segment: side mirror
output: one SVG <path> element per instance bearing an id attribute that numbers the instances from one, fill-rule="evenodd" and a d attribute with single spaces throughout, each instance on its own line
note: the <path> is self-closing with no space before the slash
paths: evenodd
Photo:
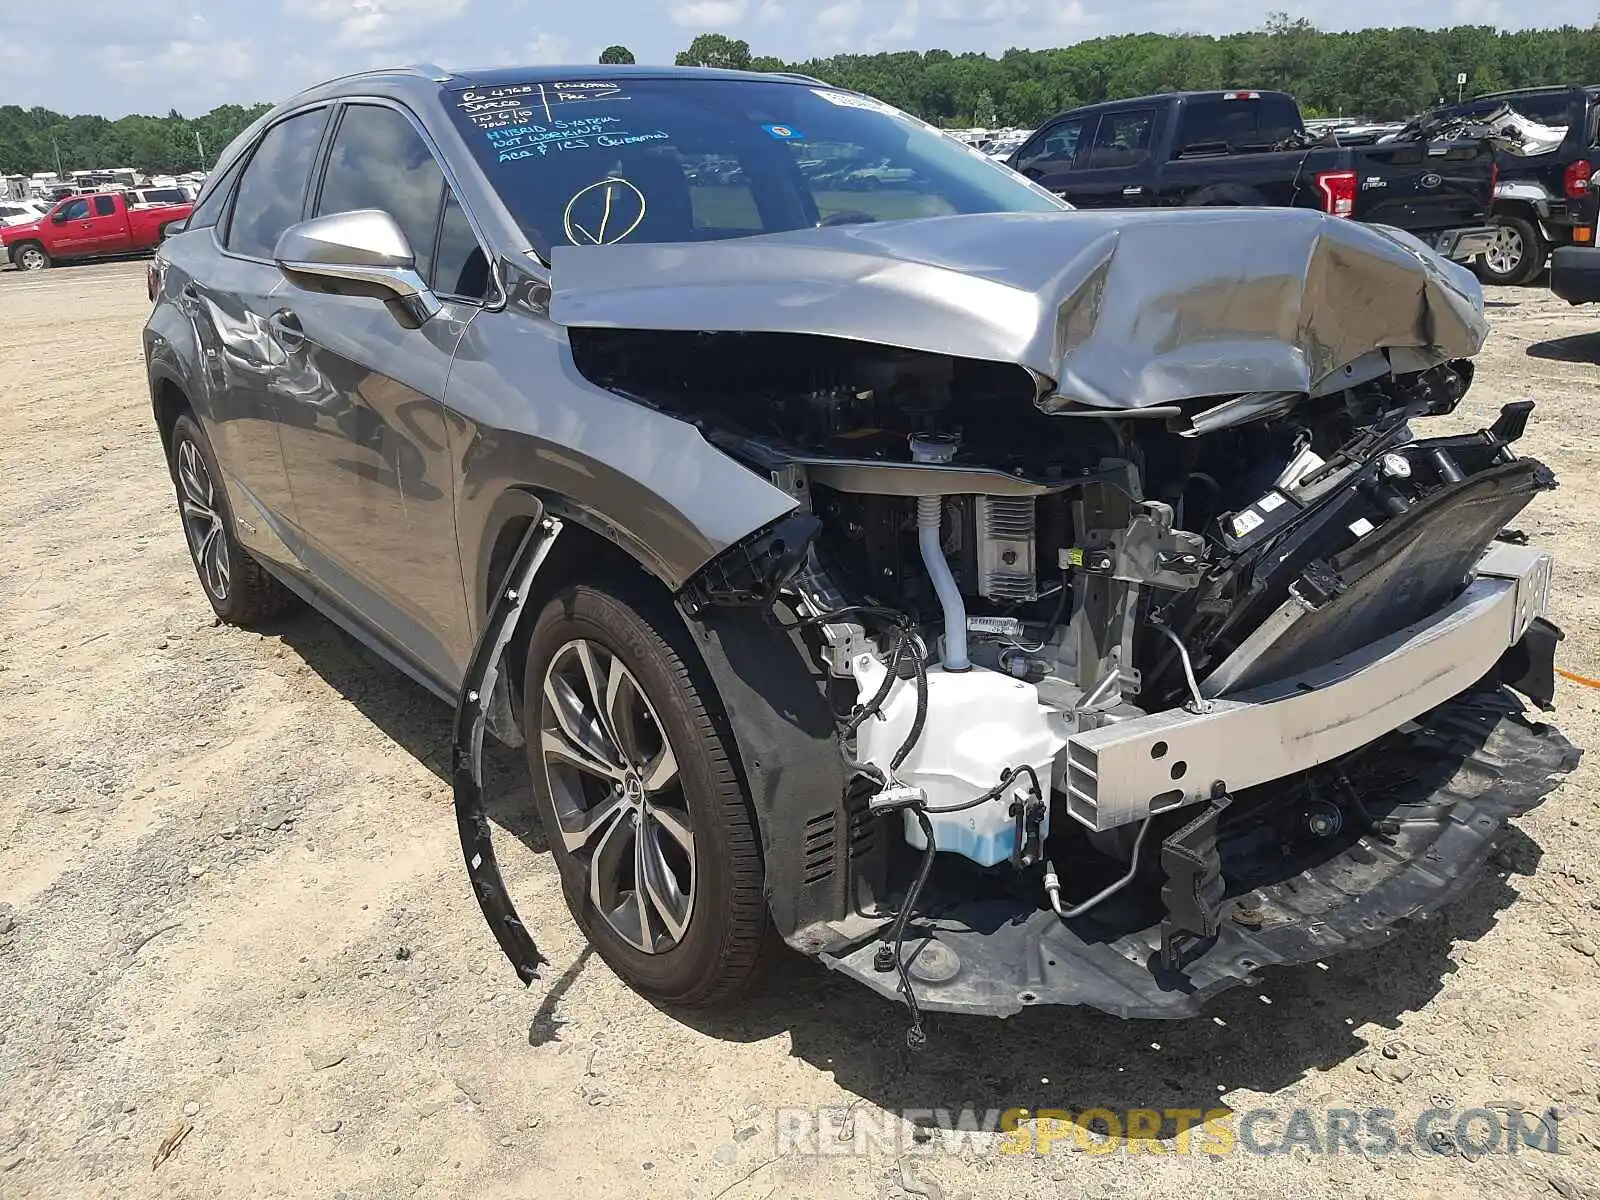
<path id="1" fill-rule="evenodd" d="M 59 224 L 65 223 L 67 219 L 65 210 L 58 210 L 51 215 L 52 223 Z"/>
<path id="2" fill-rule="evenodd" d="M 389 214 L 375 208 L 316 217 L 287 228 L 280 237 L 274 252 L 275 263 L 289 282 L 307 290 L 337 295 L 369 297 L 382 300 L 398 321 L 407 328 L 416 328 L 439 312 L 441 303 L 415 269 L 415 256 L 403 231 Z"/>

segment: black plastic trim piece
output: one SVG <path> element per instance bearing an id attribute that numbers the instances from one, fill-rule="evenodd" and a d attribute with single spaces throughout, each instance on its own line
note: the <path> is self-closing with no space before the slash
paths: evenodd
<path id="1" fill-rule="evenodd" d="M 474 652 L 457 698 L 452 753 L 452 774 L 456 817 L 463 854 L 478 903 L 500 947 L 525 985 L 536 979 L 539 966 L 547 962 L 516 911 L 498 867 L 482 793 L 482 750 L 490 703 L 501 667 L 503 655 L 526 605 L 534 577 L 550 553 L 563 526 L 558 519 L 543 517 L 530 526 L 520 543 Z"/>

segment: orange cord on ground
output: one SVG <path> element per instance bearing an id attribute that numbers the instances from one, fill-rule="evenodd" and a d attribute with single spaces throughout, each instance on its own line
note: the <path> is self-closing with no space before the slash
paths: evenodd
<path id="1" fill-rule="evenodd" d="M 1555 672 L 1568 679 L 1593 688 L 1600 689 L 1600 680 L 1592 678 L 1557 667 Z"/>

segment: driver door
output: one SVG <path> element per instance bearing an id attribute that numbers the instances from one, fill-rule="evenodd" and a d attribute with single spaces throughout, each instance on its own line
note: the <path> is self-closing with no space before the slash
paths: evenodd
<path id="1" fill-rule="evenodd" d="M 1088 141 L 1086 134 L 1091 133 L 1097 118 L 1093 115 L 1066 118 L 1048 125 L 1020 149 L 1012 161 L 1013 168 L 1026 177 L 1075 204 L 1079 198 L 1072 187 L 1074 166 Z"/>
<path id="2" fill-rule="evenodd" d="M 52 253 L 59 256 L 70 256 L 88 253 L 93 244 L 94 232 L 90 197 L 80 196 L 63 201 L 51 216 L 53 232 L 51 248 Z"/>

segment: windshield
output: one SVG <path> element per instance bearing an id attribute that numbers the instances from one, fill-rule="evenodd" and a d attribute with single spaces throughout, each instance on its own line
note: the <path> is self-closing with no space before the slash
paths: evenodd
<path id="1" fill-rule="evenodd" d="M 1068 207 L 1049 193 L 913 117 L 853 93 L 781 82 L 679 79 L 538 82 L 467 90 L 449 98 L 451 110 L 480 164 L 539 253 L 547 257 L 550 246 L 719 240 L 818 226 L 906 219 L 961 213 L 1054 211 Z"/>

